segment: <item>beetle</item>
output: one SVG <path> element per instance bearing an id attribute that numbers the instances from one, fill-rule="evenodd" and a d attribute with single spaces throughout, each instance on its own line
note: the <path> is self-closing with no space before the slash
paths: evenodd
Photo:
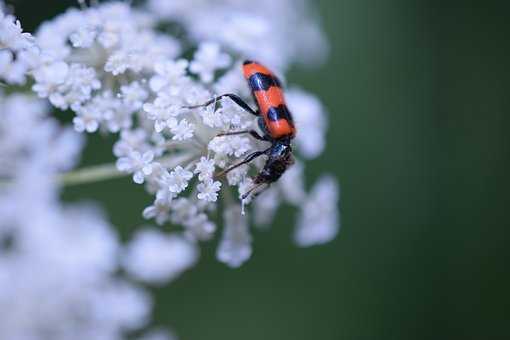
<path id="1" fill-rule="evenodd" d="M 262 137 L 256 130 L 248 130 L 229 132 L 218 134 L 218 136 L 249 134 L 256 139 L 272 143 L 266 150 L 252 152 L 242 161 L 231 166 L 219 173 L 217 178 L 242 165 L 246 164 L 263 155 L 268 157 L 264 166 L 255 178 L 253 187 L 248 190 L 242 197 L 243 201 L 252 192 L 263 185 L 268 185 L 277 181 L 294 162 L 291 143 L 296 134 L 296 130 L 291 113 L 287 107 L 280 81 L 268 68 L 257 62 L 246 60 L 243 64 L 243 74 L 248 83 L 253 97 L 257 106 L 257 110 L 253 110 L 245 101 L 236 94 L 228 93 L 217 96 L 203 104 L 185 107 L 192 108 L 205 107 L 224 97 L 228 97 L 244 110 L 258 117 L 258 125 L 263 133 Z"/>

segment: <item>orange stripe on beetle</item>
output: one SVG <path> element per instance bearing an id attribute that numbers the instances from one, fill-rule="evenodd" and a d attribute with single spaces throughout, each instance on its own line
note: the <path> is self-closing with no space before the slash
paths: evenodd
<path id="1" fill-rule="evenodd" d="M 294 127 L 288 120 L 284 119 L 279 119 L 275 121 L 270 121 L 266 124 L 269 131 L 269 132 L 273 138 L 277 139 L 286 136 L 292 136 L 292 138 L 295 134 L 295 129 Z"/>
<path id="2" fill-rule="evenodd" d="M 273 76 L 273 74 L 269 69 L 262 65 L 258 63 L 250 61 L 246 61 L 243 65 L 243 72 L 246 79 L 248 79 L 253 75 L 257 73 L 263 74 L 269 76 Z"/>
<path id="3" fill-rule="evenodd" d="M 283 92 L 280 88 L 276 87 L 271 87 L 266 91 L 255 91 L 254 94 L 255 98 L 260 109 L 261 114 L 265 117 L 270 107 L 277 107 L 286 103 L 284 97 Z"/>

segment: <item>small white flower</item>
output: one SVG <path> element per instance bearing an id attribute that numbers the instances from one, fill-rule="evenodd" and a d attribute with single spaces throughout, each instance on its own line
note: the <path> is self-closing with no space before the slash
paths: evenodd
<path id="1" fill-rule="evenodd" d="M 306 193 L 304 185 L 304 167 L 302 162 L 297 161 L 285 172 L 279 180 L 277 184 L 281 191 L 285 200 L 292 204 L 296 206 L 301 206 L 306 198 Z"/>
<path id="2" fill-rule="evenodd" d="M 217 181 L 213 181 L 212 179 L 206 179 L 205 181 L 198 184 L 197 188 L 199 192 L 197 196 L 199 199 L 211 202 L 216 202 L 218 197 L 218 193 L 221 187 L 221 182 Z"/>
<path id="3" fill-rule="evenodd" d="M 115 76 L 124 73 L 127 69 L 131 67 L 132 63 L 131 56 L 125 51 L 119 51 L 109 57 L 105 65 L 104 69 L 106 72 L 110 72 Z"/>
<path id="4" fill-rule="evenodd" d="M 294 239 L 297 245 L 304 247 L 321 244 L 331 241 L 337 235 L 339 228 L 339 214 L 338 209 L 339 191 L 337 182 L 332 176 L 322 176 L 315 185 L 305 203 L 302 207 L 302 211 L 298 219 L 298 223 L 294 235 Z"/>
<path id="5" fill-rule="evenodd" d="M 103 118 L 102 112 L 96 107 L 90 106 L 85 107 L 81 107 L 78 112 L 75 118 L 73 118 L 73 122 L 75 130 L 79 132 L 85 132 L 92 133 L 97 131 L 99 127 L 100 122 Z"/>
<path id="6" fill-rule="evenodd" d="M 177 166 L 174 170 L 170 172 L 168 183 L 168 187 L 171 192 L 175 193 L 179 193 L 186 189 L 189 181 L 193 176 L 192 172 L 184 169 L 180 166 Z"/>
<path id="7" fill-rule="evenodd" d="M 239 199 L 243 200 L 242 201 L 242 212 L 244 215 L 244 204 L 248 204 L 252 201 L 253 197 L 254 196 L 250 195 L 243 199 L 243 196 L 248 193 L 253 186 L 254 186 L 253 179 L 248 177 L 246 177 L 240 184 L 239 182 L 238 189 Z"/>
<path id="8" fill-rule="evenodd" d="M 213 159 L 210 159 L 206 157 L 201 157 L 199 162 L 197 162 L 196 167 L 194 171 L 195 174 L 199 174 L 198 178 L 201 182 L 202 181 L 213 178 L 212 177 L 215 169 L 215 163 Z"/>
<path id="9" fill-rule="evenodd" d="M 118 34 L 111 32 L 106 31 L 99 34 L 97 39 L 100 44 L 105 48 L 111 48 L 118 44 L 120 38 Z"/>
<path id="10" fill-rule="evenodd" d="M 194 56 L 194 58 L 190 65 L 190 71 L 199 75 L 201 80 L 205 83 L 210 83 L 214 78 L 214 74 L 217 69 L 227 68 L 231 62 L 231 57 L 227 54 L 221 53 L 220 46 L 216 43 L 210 42 L 206 42 L 200 44 L 198 49 Z"/>
<path id="11" fill-rule="evenodd" d="M 162 225 L 168 221 L 170 217 L 170 200 L 166 197 L 160 197 L 155 200 L 153 204 L 149 206 L 144 209 L 142 214 L 145 219 L 150 219 L 154 218 L 158 225 Z"/>
<path id="12" fill-rule="evenodd" d="M 241 210 L 239 206 L 231 206 L 226 209 L 224 215 L 225 224 L 222 237 L 216 253 L 218 260 L 233 268 L 238 267 L 250 258 L 252 252 L 251 241 L 251 237 L 249 233 L 247 221 L 245 216 L 241 215 Z"/>
<path id="13" fill-rule="evenodd" d="M 180 59 L 176 61 L 167 60 L 163 62 L 159 62 L 154 65 L 154 69 L 157 74 L 150 79 L 150 87 L 154 92 L 158 92 L 165 88 L 168 89 L 170 94 L 176 94 L 179 92 L 178 87 L 185 81 L 186 77 L 186 70 L 188 66 L 188 60 Z"/>
<path id="14" fill-rule="evenodd" d="M 220 136 L 212 139 L 209 143 L 208 148 L 213 151 L 217 154 L 221 155 L 230 156 L 234 155 L 235 157 L 239 157 L 251 150 L 252 146 L 250 141 L 248 137 L 234 136 Z"/>
<path id="15" fill-rule="evenodd" d="M 186 235 L 193 240 L 204 241 L 210 240 L 213 236 L 216 229 L 216 225 L 210 221 L 205 213 L 199 213 L 197 214 L 190 214 L 183 222 L 186 229 Z"/>
<path id="16" fill-rule="evenodd" d="M 10 49 L 16 51 L 22 49 L 31 47 L 33 44 L 33 40 L 32 36 L 28 33 L 23 33 L 20 22 L 10 15 L 5 15 L 0 7 L 0 49 Z"/>
<path id="17" fill-rule="evenodd" d="M 128 85 L 121 86 L 121 97 L 124 103 L 130 106 L 133 110 L 137 110 L 141 108 L 144 102 L 148 96 L 148 92 L 142 87 L 138 81 L 134 81 Z"/>
<path id="18" fill-rule="evenodd" d="M 172 223 L 177 224 L 186 224 L 188 220 L 192 218 L 198 214 L 198 208 L 193 201 L 187 198 L 182 197 L 174 200 L 172 206 L 172 212 L 171 219 Z"/>
<path id="19" fill-rule="evenodd" d="M 254 201 L 254 209 L 253 213 L 255 224 L 261 227 L 265 226 L 267 227 L 273 219 L 274 216 L 280 204 L 280 199 L 278 191 L 275 187 L 271 187 L 258 196 Z"/>
<path id="20" fill-rule="evenodd" d="M 241 165 L 227 173 L 226 177 L 227 177 L 228 184 L 232 186 L 238 185 L 242 182 L 243 182 L 247 175 L 249 168 L 247 165 Z"/>
<path id="21" fill-rule="evenodd" d="M 123 263 L 128 273 L 140 280 L 151 283 L 162 284 L 170 281 L 178 277 L 181 273 L 194 265 L 198 258 L 198 251 L 195 245 L 176 234 L 172 235 L 165 234 L 156 229 L 148 228 L 137 232 L 131 241 L 123 258 Z"/>
<path id="22" fill-rule="evenodd" d="M 66 79 L 69 72 L 69 67 L 67 63 L 63 62 L 54 62 L 42 66 L 36 69 L 33 73 L 36 83 L 32 88 L 40 97 L 48 97 L 52 92 L 56 90 L 58 86 L 64 83 Z"/>
<path id="23" fill-rule="evenodd" d="M 245 97 L 249 97 L 250 95 L 249 87 L 246 85 L 246 81 L 242 73 L 237 70 L 242 69 L 240 64 L 234 66 L 221 77 L 217 81 L 214 85 L 214 88 L 217 93 L 236 93 Z"/>
<path id="24" fill-rule="evenodd" d="M 149 148 L 148 144 L 146 143 L 147 135 L 146 131 L 142 129 L 138 128 L 139 129 L 127 130 L 123 130 L 120 134 L 120 138 L 114 145 L 113 151 L 115 156 L 119 157 L 128 155 L 130 151 L 135 151 L 144 152 Z"/>
<path id="25" fill-rule="evenodd" d="M 30 63 L 25 60 L 22 56 L 24 52 L 19 52 L 16 54 L 9 50 L 5 49 L 0 51 L 0 79 L 2 79 L 8 84 L 15 84 L 20 85 L 25 84 L 26 80 L 26 76 L 30 69 Z"/>
<path id="26" fill-rule="evenodd" d="M 154 121 L 154 128 L 156 132 L 160 132 L 167 127 L 170 128 L 176 127 L 178 123 L 175 117 L 179 116 L 184 110 L 180 101 L 179 98 L 162 94 L 163 95 L 158 96 L 153 103 L 147 103 L 143 105 L 144 112 L 147 112 L 147 118 Z"/>
<path id="27" fill-rule="evenodd" d="M 176 124 L 178 125 L 170 126 L 170 130 L 174 136 L 171 139 L 181 141 L 189 139 L 193 137 L 194 125 L 189 123 L 186 119 L 183 119 Z"/>
<path id="28" fill-rule="evenodd" d="M 327 124 L 326 113 L 320 101 L 314 96 L 302 90 L 296 89 L 289 89 L 286 94 L 287 101 L 295 122 L 297 129 L 299 132 L 296 137 L 296 142 L 301 155 L 309 159 L 315 158 L 322 153 L 325 147 L 325 135 Z"/>
<path id="29" fill-rule="evenodd" d="M 95 28 L 88 26 L 83 26 L 73 33 L 71 34 L 69 38 L 73 46 L 77 48 L 88 48 L 92 46 L 97 35 L 97 31 Z"/>
<path id="30" fill-rule="evenodd" d="M 147 151 L 142 154 L 137 151 L 131 151 L 127 156 L 119 158 L 116 164 L 118 171 L 133 173 L 133 181 L 138 184 L 142 184 L 146 176 L 150 175 L 152 172 L 154 155 L 152 151 Z"/>

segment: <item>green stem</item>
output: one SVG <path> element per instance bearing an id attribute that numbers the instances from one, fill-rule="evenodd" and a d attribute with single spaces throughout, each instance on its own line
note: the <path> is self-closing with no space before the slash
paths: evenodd
<path id="1" fill-rule="evenodd" d="M 115 165 L 111 163 L 109 164 L 105 164 L 85 167 L 77 170 L 62 174 L 58 177 L 62 186 L 70 186 L 113 179 L 129 175 L 130 174 L 118 171 Z M 179 155 L 172 155 L 156 160 L 166 168 L 173 168 L 179 165 L 185 164 L 187 162 L 191 161 L 199 156 L 201 154 L 189 153 Z"/>
<path id="2" fill-rule="evenodd" d="M 59 179 L 62 186 L 70 186 L 83 184 L 88 183 L 101 181 L 110 179 L 122 177 L 129 174 L 118 171 L 115 164 L 103 164 L 101 165 L 89 166 L 70 172 L 60 175 Z"/>

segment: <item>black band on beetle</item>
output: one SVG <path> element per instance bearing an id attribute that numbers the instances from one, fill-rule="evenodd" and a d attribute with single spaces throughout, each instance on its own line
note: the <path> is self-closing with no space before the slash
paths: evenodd
<path id="1" fill-rule="evenodd" d="M 280 84 L 279 80 L 275 77 L 274 76 L 261 73 L 256 73 L 252 75 L 248 78 L 249 85 L 252 91 L 261 91 L 259 90 L 267 91 L 270 87 L 274 86 L 277 87 L 281 87 Z"/>
<path id="2" fill-rule="evenodd" d="M 267 115 L 269 120 L 272 121 L 277 121 L 281 119 L 287 120 L 288 121 L 292 124 L 293 124 L 293 120 L 291 114 L 286 105 L 282 104 L 277 107 L 270 107 L 268 110 Z"/>

